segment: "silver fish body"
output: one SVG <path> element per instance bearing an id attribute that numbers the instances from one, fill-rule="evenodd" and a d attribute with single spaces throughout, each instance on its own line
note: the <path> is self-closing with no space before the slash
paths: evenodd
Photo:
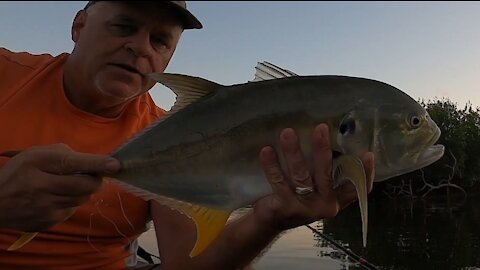
<path id="1" fill-rule="evenodd" d="M 277 141 L 281 130 L 287 127 L 294 128 L 299 134 L 302 150 L 307 157 L 311 157 L 311 137 L 314 127 L 320 123 L 327 123 L 330 128 L 334 152 L 359 156 L 368 150 L 375 153 L 377 181 L 416 169 L 419 162 L 425 166 L 439 158 L 439 151 L 432 151 L 431 147 L 440 135 L 440 131 L 423 107 L 403 92 L 382 82 L 367 79 L 341 76 L 299 76 L 228 86 L 220 86 L 212 92 L 156 124 L 140 136 L 112 155 L 123 162 L 123 171 L 112 177 L 154 193 L 208 207 L 232 210 L 249 204 L 272 192 L 258 163 L 258 153 L 263 146 L 272 145 L 280 152 Z M 427 150 L 435 153 L 429 160 L 418 160 Z M 411 127 L 409 121 L 418 121 L 418 128 Z"/>

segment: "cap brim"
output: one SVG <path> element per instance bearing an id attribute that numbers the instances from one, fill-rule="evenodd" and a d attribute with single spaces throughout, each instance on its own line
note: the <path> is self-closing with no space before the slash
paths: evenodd
<path id="1" fill-rule="evenodd" d="M 202 29 L 203 27 L 202 23 L 189 11 L 187 9 L 180 6 L 174 3 L 172 3 L 167 1 L 163 3 L 169 3 L 169 5 L 179 11 L 183 18 L 182 17 L 183 25 L 184 29 Z"/>
<path id="2" fill-rule="evenodd" d="M 169 5 L 176 10 L 177 10 L 182 17 L 183 27 L 185 29 L 202 29 L 203 27 L 202 23 L 189 11 L 185 8 L 179 5 L 180 4 L 172 3 L 176 1 L 166 1 L 161 3 L 165 4 Z M 85 7 L 83 8 L 86 9 L 98 1 L 89 1 Z"/>

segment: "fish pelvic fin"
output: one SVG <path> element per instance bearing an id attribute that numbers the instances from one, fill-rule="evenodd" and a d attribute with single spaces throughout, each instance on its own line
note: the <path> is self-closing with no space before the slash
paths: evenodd
<path id="1" fill-rule="evenodd" d="M 18 250 L 19 249 L 32 240 L 38 233 L 36 232 L 22 232 L 20 236 L 7 250 L 10 251 Z"/>
<path id="2" fill-rule="evenodd" d="M 367 181 L 365 172 L 363 164 L 359 158 L 355 156 L 351 155 L 343 155 L 334 160 L 333 170 L 334 188 L 336 188 L 347 180 L 351 181 L 354 185 L 356 189 L 357 193 L 361 216 L 362 221 L 362 225 L 363 247 L 366 247 L 367 240 L 368 220 L 368 202 Z"/>

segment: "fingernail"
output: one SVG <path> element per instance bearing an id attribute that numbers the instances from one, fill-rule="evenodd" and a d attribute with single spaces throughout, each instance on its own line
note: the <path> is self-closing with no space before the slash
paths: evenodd
<path id="1" fill-rule="evenodd" d="M 269 147 L 264 147 L 261 152 L 261 154 L 262 154 L 264 158 L 271 159 L 275 157 L 274 149 L 272 147 L 268 146 Z"/>
<path id="2" fill-rule="evenodd" d="M 323 140 L 324 144 L 329 145 L 330 143 L 330 137 L 329 128 L 327 124 L 322 124 L 319 126 L 321 137 L 319 137 Z"/>
<path id="3" fill-rule="evenodd" d="M 294 130 L 290 128 L 287 128 L 283 130 L 282 135 L 282 139 L 285 140 L 291 140 L 296 139 L 295 136 L 296 136 Z"/>
<path id="4" fill-rule="evenodd" d="M 324 135 L 322 125 L 321 127 L 320 125 L 316 127 L 314 131 L 313 142 L 314 140 L 314 146 L 316 149 L 319 148 L 324 148 L 322 147 L 326 144 L 325 141 L 325 133 Z"/>
<path id="5" fill-rule="evenodd" d="M 315 132 L 316 139 L 320 140 L 323 139 L 324 133 L 323 135 L 322 127 L 320 126 L 318 126 L 316 127 L 314 132 Z"/>
<path id="6" fill-rule="evenodd" d="M 321 132 L 323 137 L 328 137 L 329 133 L 328 126 L 327 124 L 321 124 Z"/>
<path id="7" fill-rule="evenodd" d="M 108 158 L 105 164 L 105 168 L 108 173 L 113 173 L 117 171 L 121 168 L 120 162 L 116 159 L 112 158 Z"/>

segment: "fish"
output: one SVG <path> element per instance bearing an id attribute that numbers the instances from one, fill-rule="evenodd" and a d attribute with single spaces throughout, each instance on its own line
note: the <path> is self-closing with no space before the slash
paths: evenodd
<path id="1" fill-rule="evenodd" d="M 257 63 L 254 79 L 244 83 L 229 85 L 222 85 L 206 79 L 183 74 L 165 73 L 153 73 L 148 76 L 172 90 L 176 95 L 176 101 L 164 117 L 151 125 L 116 150 L 110 155 L 121 162 L 123 168 L 117 173 L 103 177 L 121 185 L 136 195 L 147 200 L 156 200 L 186 215 L 194 221 L 197 229 L 197 240 L 189 255 L 195 257 L 202 253 L 219 235 L 234 210 L 254 204 L 258 199 L 273 193 L 258 161 L 258 156 L 262 147 L 269 145 L 281 154 L 278 139 L 281 131 L 288 127 L 295 129 L 299 138 L 300 147 L 306 158 L 307 167 L 313 172 L 311 136 L 315 127 L 320 123 L 328 123 L 333 154 L 332 175 L 335 189 L 350 180 L 356 188 L 362 223 L 362 241 L 365 248 L 367 241 L 368 217 L 367 181 L 363 164 L 360 158 L 365 152 L 373 152 L 375 157 L 375 183 L 428 166 L 441 158 L 444 153 L 444 146 L 436 143 L 442 133 L 425 109 L 409 95 L 397 88 L 384 82 L 367 78 L 339 75 L 300 75 L 265 61 Z M 10 248 L 17 249 L 34 237 L 35 233 L 24 233 Z M 280 166 L 287 169 L 283 155 L 278 155 Z"/>

